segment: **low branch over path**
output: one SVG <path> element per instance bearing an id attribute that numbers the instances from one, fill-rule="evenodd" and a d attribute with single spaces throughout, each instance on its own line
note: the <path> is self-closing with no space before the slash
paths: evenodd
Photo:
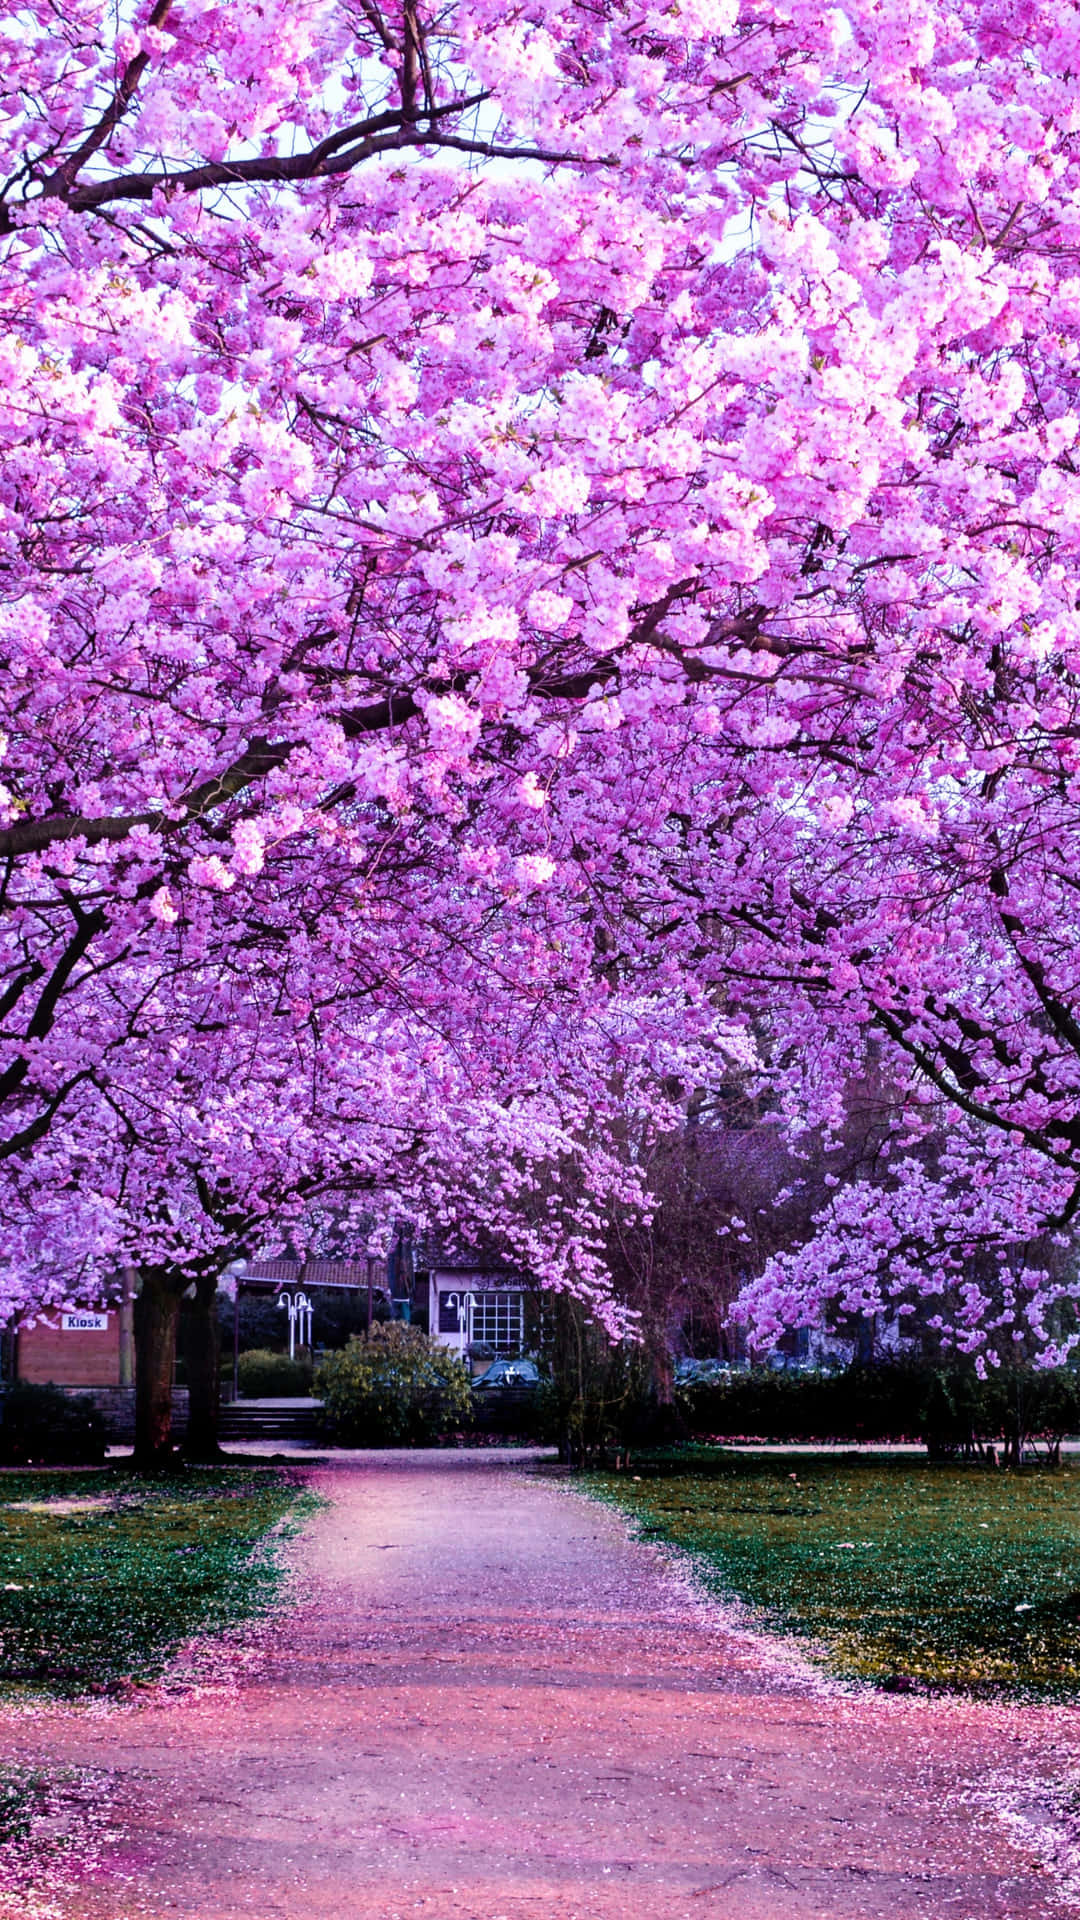
<path id="1" fill-rule="evenodd" d="M 77 1768 L 114 1781 L 116 1848 L 60 1919 L 125 1920 L 162 1911 L 217 1920 L 252 1914 L 378 1920 L 422 1914 L 449 1920 L 905 1920 L 1060 1920 L 1072 1910 L 1047 1806 L 1067 1775 L 1080 1714 L 838 1694 L 781 1646 L 738 1631 L 607 1511 L 559 1484 L 459 1456 L 387 1456 L 312 1472 L 329 1503 L 297 1545 L 302 1605 L 240 1668 L 238 1691 L 160 1698 L 137 1710 L 15 1719 L 3 1730 L 7 1752 L 44 1769 Z"/>

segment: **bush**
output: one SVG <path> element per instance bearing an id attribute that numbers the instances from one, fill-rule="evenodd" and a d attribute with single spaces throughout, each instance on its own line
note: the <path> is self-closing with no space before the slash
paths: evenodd
<path id="1" fill-rule="evenodd" d="M 333 1435 L 338 1444 L 370 1446 L 423 1443 L 448 1426 L 471 1423 L 472 1406 L 468 1375 L 460 1358 L 416 1327 L 401 1321 L 374 1325 L 370 1337 L 356 1338 L 321 1362 L 315 1376 L 315 1392 L 323 1399 Z"/>
<path id="2" fill-rule="evenodd" d="M 89 1397 L 71 1397 L 56 1386 L 17 1381 L 5 1388 L 0 1426 L 0 1459 L 6 1464 L 34 1464 L 97 1465 L 105 1458 L 107 1439 L 103 1418 Z"/>
<path id="3" fill-rule="evenodd" d="M 924 1423 L 925 1440 L 933 1458 L 984 1457 L 989 1447 L 1000 1441 L 1006 1463 L 1020 1465 L 1026 1444 L 1041 1440 L 1049 1460 L 1057 1465 L 1064 1435 L 1080 1431 L 1080 1380 L 1067 1369 L 1040 1370 L 1005 1366 L 989 1371 L 985 1380 L 979 1380 L 971 1369 L 952 1368 L 934 1373 L 927 1399 Z"/>
<path id="4" fill-rule="evenodd" d="M 636 1342 L 611 1343 L 580 1304 L 565 1295 L 557 1295 L 548 1318 L 546 1358 L 551 1374 L 538 1393 L 536 1434 L 539 1438 L 556 1441 L 563 1462 L 581 1468 L 599 1461 L 610 1449 L 669 1445 L 686 1438 L 681 1407 L 659 1403 L 654 1387 L 652 1366 L 646 1346 Z"/>
<path id="5" fill-rule="evenodd" d="M 779 1371 L 755 1368 L 717 1381 L 689 1382 L 678 1394 L 688 1425 L 693 1432 L 784 1441 L 916 1441 L 926 1438 L 928 1409 L 935 1372 L 923 1363 L 899 1361 L 877 1365 L 857 1364 L 840 1373 Z"/>
<path id="6" fill-rule="evenodd" d="M 1057 1458 L 1063 1434 L 1080 1430 L 1080 1383 L 1071 1372 L 1001 1367 L 980 1381 L 971 1363 L 926 1363 L 912 1360 L 851 1367 L 840 1373 L 751 1370 L 721 1379 L 688 1381 L 676 1395 L 690 1431 L 717 1437 L 748 1437 L 780 1441 L 924 1441 L 933 1458 L 987 1458 L 987 1448 L 1000 1440 L 1007 1459 L 1019 1464 L 1025 1444 L 1041 1439 L 1051 1459 Z"/>
<path id="7" fill-rule="evenodd" d="M 547 1382 L 537 1386 L 518 1388 L 511 1387 L 481 1394 L 471 1394 L 470 1425 L 480 1432 L 501 1434 L 529 1440 L 552 1437 L 552 1428 L 545 1389 Z"/>
<path id="8" fill-rule="evenodd" d="M 240 1354 L 238 1364 L 238 1382 L 240 1395 L 247 1397 L 307 1397 L 312 1391 L 312 1365 L 309 1359 L 291 1358 L 286 1354 L 264 1349 L 254 1349 Z"/>

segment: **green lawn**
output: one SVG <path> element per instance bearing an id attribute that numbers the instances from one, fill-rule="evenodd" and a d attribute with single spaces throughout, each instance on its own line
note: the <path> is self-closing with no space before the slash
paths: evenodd
<path id="1" fill-rule="evenodd" d="M 766 1455 L 700 1448 L 636 1464 L 640 1482 L 623 1475 L 592 1476 L 592 1489 L 630 1514 L 644 1537 L 670 1542 L 688 1552 L 713 1590 L 748 1601 L 765 1625 L 812 1638 L 831 1670 L 895 1689 L 943 1689 L 1009 1697 L 1067 1697 L 1080 1692 L 1080 1466 L 1016 1474 L 877 1457 Z"/>
<path id="2" fill-rule="evenodd" d="M 158 1479 L 141 1480 L 119 1467 L 79 1473 L 35 1471 L 0 1474 L 0 1689 L 7 1693 L 44 1692 L 68 1696 L 154 1678 L 178 1643 L 198 1630 L 212 1631 L 267 1607 L 278 1590 L 280 1575 L 268 1532 L 281 1521 L 295 1522 L 312 1502 L 282 1473 L 241 1468 L 198 1470 Z M 87 1511 L 54 1504 L 84 1500 L 104 1503 Z"/>

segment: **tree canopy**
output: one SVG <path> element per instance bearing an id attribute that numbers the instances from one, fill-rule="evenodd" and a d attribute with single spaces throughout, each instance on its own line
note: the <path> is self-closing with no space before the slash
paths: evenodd
<path id="1" fill-rule="evenodd" d="M 1080 1197 L 1080 1010 L 1077 1006 L 1077 420 L 1080 27 L 1068 6 L 731 0 L 498 7 L 168 0 L 121 15 L 81 0 L 20 8 L 4 34 L 8 93 L 0 245 L 0 728 L 5 738 L 0 852 L 0 1112 L 12 1183 L 68 1161 L 130 1093 L 185 1111 L 178 1062 L 207 1006 L 229 1009 L 228 1073 L 273 1111 L 347 1082 L 359 1049 L 380 1048 L 393 1107 L 413 1110 L 433 1048 L 486 1103 L 482 1152 L 507 1167 L 506 1128 L 528 1139 L 543 1094 L 600 1126 L 647 1064 L 661 1100 L 730 1060 L 734 1021 L 763 1032 L 779 1101 L 806 1123 L 832 1122 L 872 1031 L 910 1092 L 869 1233 L 863 1195 L 845 1191 L 799 1264 L 769 1269 L 750 1305 L 764 1330 L 835 1301 L 939 1299 L 942 1326 L 992 1350 L 1013 1333 L 1061 1357 L 1064 1283 L 1032 1249 L 1068 1232 Z M 611 1186 L 578 1126 L 582 1219 Z M 560 1281 L 599 1285 L 567 1218 Z M 919 1140 L 950 1112 L 948 1161 L 931 1166 Z"/>

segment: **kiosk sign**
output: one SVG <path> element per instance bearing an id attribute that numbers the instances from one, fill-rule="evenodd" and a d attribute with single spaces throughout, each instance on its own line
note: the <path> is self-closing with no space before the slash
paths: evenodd
<path id="1" fill-rule="evenodd" d="M 109 1316 L 107 1312 L 70 1311 L 61 1313 L 61 1331 L 103 1332 L 108 1330 Z"/>

